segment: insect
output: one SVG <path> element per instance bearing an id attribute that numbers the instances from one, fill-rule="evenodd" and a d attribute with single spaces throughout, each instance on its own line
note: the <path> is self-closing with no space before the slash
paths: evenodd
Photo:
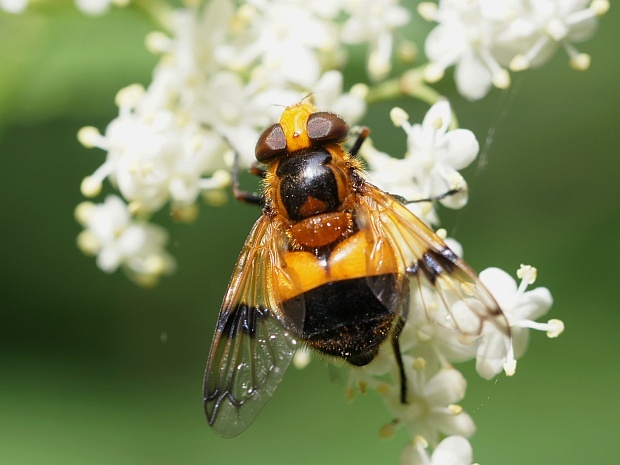
<path id="1" fill-rule="evenodd" d="M 401 376 L 401 402 L 407 403 L 406 383 L 398 339 L 406 319 L 427 319 L 472 339 L 480 336 L 487 322 L 509 336 L 509 326 L 500 308 L 472 270 L 446 246 L 444 242 L 397 198 L 366 181 L 357 154 L 370 130 L 363 128 L 349 152 L 342 147 L 349 135 L 348 123 L 335 114 L 318 111 L 306 101 L 284 109 L 280 121 L 262 132 L 256 146 L 257 165 L 250 171 L 264 178 L 264 193 L 260 195 L 239 191 L 236 164 L 233 189 L 238 199 L 263 206 L 263 212 L 253 227 L 241 252 L 222 304 L 208 360 L 204 384 L 204 406 L 209 425 L 221 436 L 233 437 L 248 427 L 275 390 L 300 343 L 329 357 L 342 360 L 353 366 L 363 366 L 371 363 L 385 343 L 392 345 Z M 463 304 L 458 312 L 452 311 L 456 302 Z"/>

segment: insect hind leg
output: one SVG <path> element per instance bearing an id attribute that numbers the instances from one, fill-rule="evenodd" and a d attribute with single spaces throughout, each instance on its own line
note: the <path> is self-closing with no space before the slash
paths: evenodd
<path id="1" fill-rule="evenodd" d="M 400 380 L 400 400 L 402 404 L 407 404 L 407 380 L 402 357 L 398 340 L 401 332 L 406 322 L 402 319 L 399 319 L 394 334 L 392 338 L 392 345 L 395 358 L 398 367 Z"/>

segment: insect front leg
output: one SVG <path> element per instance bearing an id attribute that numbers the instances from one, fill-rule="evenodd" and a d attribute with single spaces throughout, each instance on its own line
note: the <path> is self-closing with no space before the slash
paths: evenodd
<path id="1" fill-rule="evenodd" d="M 239 153 L 235 150 L 232 172 L 232 188 L 234 197 L 239 201 L 247 203 L 261 206 L 265 205 L 264 197 L 255 193 L 240 190 L 239 185 Z M 266 173 L 265 169 L 254 163 L 249 169 L 250 173 L 264 178 Z"/>
<path id="2" fill-rule="evenodd" d="M 257 162 L 255 162 L 248 168 L 248 172 L 259 177 L 264 179 L 267 173 L 267 170 L 261 165 Z"/>
<path id="3" fill-rule="evenodd" d="M 361 127 L 360 129 L 360 133 L 359 133 L 355 142 L 351 148 L 350 151 L 350 155 L 354 157 L 357 157 L 357 155 L 363 143 L 366 139 L 369 136 L 370 132 L 369 128 L 365 127 Z"/>
<path id="4" fill-rule="evenodd" d="M 392 195 L 401 201 L 401 203 L 406 204 L 415 203 L 432 202 L 440 200 L 453 195 L 465 192 L 466 188 L 457 187 L 438 195 L 426 198 L 412 200 L 404 199 L 402 196 Z"/>

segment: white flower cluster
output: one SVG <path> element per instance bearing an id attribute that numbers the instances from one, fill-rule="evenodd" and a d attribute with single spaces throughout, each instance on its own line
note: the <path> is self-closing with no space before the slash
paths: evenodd
<path id="1" fill-rule="evenodd" d="M 175 267 L 175 261 L 163 248 L 168 240 L 167 232 L 161 227 L 133 219 L 132 215 L 124 202 L 118 196 L 108 196 L 103 204 L 96 205 L 90 202 L 83 202 L 76 207 L 75 215 L 77 220 L 86 228 L 78 237 L 78 245 L 83 252 L 90 255 L 97 255 L 97 264 L 104 272 L 111 273 L 121 267 L 130 278 L 145 286 L 149 286 L 155 284 L 160 276 L 171 273 Z"/>
<path id="2" fill-rule="evenodd" d="M 425 52 L 430 61 L 425 70 L 425 78 L 432 83 L 442 78 L 446 69 L 454 64 L 456 85 L 461 94 L 471 100 L 479 99 L 488 93 L 491 86 L 506 88 L 511 84 L 508 70 L 519 71 L 532 67 L 538 67 L 547 61 L 559 47 L 563 47 L 569 55 L 571 68 L 584 71 L 591 64 L 589 55 L 578 52 L 572 43 L 584 41 L 593 35 L 598 23 L 597 18 L 609 10 L 609 0 L 440 0 L 438 5 L 430 2 L 423 2 L 418 5 L 418 11 L 424 18 L 439 23 L 429 34 L 425 43 Z"/>
<path id="3" fill-rule="evenodd" d="M 458 190 L 458 193 L 444 197 L 439 201 L 445 206 L 452 208 L 462 208 L 467 202 L 467 184 L 458 171 L 467 167 L 473 162 L 479 152 L 479 144 L 472 132 L 465 129 L 450 129 L 452 118 L 450 106 L 447 101 L 442 100 L 432 106 L 425 116 L 422 124 L 410 124 L 408 115 L 401 108 L 394 108 L 391 113 L 392 120 L 396 126 L 403 128 L 407 136 L 407 150 L 403 158 L 395 158 L 378 150 L 370 143 L 362 146 L 362 154 L 367 161 L 371 181 L 387 192 L 399 195 L 408 200 L 436 198 L 452 190 Z M 429 224 L 438 224 L 438 218 L 432 202 L 421 202 L 408 205 L 417 216 Z"/>
<path id="4" fill-rule="evenodd" d="M 399 338 L 409 396 L 407 405 L 401 402 L 400 374 L 392 351 L 388 349 L 380 354 L 377 361 L 362 369 L 352 371 L 349 386 L 349 397 L 358 389 L 361 393 L 373 388 L 383 397 L 395 420 L 381 429 L 382 436 L 391 436 L 396 427 L 403 425 L 414 440 L 402 453 L 402 464 L 448 463 L 448 456 L 456 463 L 471 464 L 472 451 L 467 440 L 476 430 L 472 419 L 459 405 L 466 392 L 466 379 L 450 364 L 475 359 L 477 372 L 487 380 L 504 371 L 509 375 L 515 374 L 516 359 L 523 355 L 527 346 L 529 329 L 544 330 L 550 338 L 557 337 L 564 329 L 563 322 L 553 319 L 543 324 L 535 321 L 549 310 L 552 304 L 551 294 L 546 288 L 526 289 L 536 278 L 536 268 L 522 265 L 516 275 L 522 280 L 519 286 L 505 271 L 491 267 L 480 274 L 480 279 L 499 303 L 511 327 L 512 339 L 506 353 L 506 335 L 487 327 L 475 344 L 461 342 L 459 334 L 436 324 L 420 322 L 406 324 Z M 431 107 L 421 124 L 410 124 L 404 111 L 396 107 L 392 112 L 393 123 L 404 129 L 407 136 L 407 149 L 403 158 L 394 158 L 379 151 L 370 144 L 362 149 L 368 163 L 371 180 L 386 191 L 400 195 L 410 200 L 436 197 L 450 190 L 458 189 L 458 193 L 440 200 L 447 206 L 460 209 L 466 202 L 466 183 L 458 171 L 468 166 L 477 156 L 479 147 L 474 135 L 466 129 L 450 129 L 451 113 L 448 102 L 440 101 Z M 430 223 L 438 223 L 438 216 L 431 202 L 408 204 L 419 217 Z M 448 239 L 450 247 L 462 257 L 462 249 L 455 240 Z M 436 447 L 431 457 L 426 450 L 428 443 Z M 304 364 L 303 352 L 295 363 Z M 408 314 L 421 313 L 412 308 Z M 442 229 L 437 234 L 446 234 Z"/>
<path id="5" fill-rule="evenodd" d="M 397 427 L 404 426 L 413 440 L 402 453 L 401 460 L 403 464 L 437 464 L 450 463 L 471 465 L 472 457 L 471 447 L 466 439 L 472 436 L 475 431 L 474 422 L 458 403 L 465 397 L 467 382 L 463 376 L 451 363 L 477 359 L 476 368 L 480 375 L 489 379 L 506 369 L 507 374 L 513 374 L 516 361 L 513 357 L 507 364 L 505 358 L 497 355 L 503 351 L 497 345 L 503 344 L 498 333 L 490 331 L 485 333 L 477 345 L 464 345 L 453 332 L 437 327 L 431 338 L 428 331 L 420 331 L 412 325 L 406 324 L 399 338 L 408 392 L 408 404 L 401 403 L 400 375 L 391 349 L 380 353 L 378 359 L 369 366 L 351 372 L 347 397 L 352 398 L 356 390 L 363 393 L 370 389 L 375 390 L 382 396 L 393 417 L 392 421 L 381 428 L 380 433 L 382 437 L 391 437 Z M 563 330 L 565 325 L 559 320 L 551 319 L 546 324 L 533 321 L 544 315 L 552 305 L 551 295 L 546 288 L 537 288 L 527 292 L 528 285 L 534 282 L 536 269 L 523 264 L 517 274 L 522 281 L 519 285 L 505 272 L 496 268 L 487 269 L 480 274 L 480 278 L 502 307 L 513 333 L 514 356 L 519 357 L 524 354 L 530 329 L 544 330 L 549 338 L 556 338 Z M 431 457 L 426 450 L 430 443 L 434 449 Z"/>

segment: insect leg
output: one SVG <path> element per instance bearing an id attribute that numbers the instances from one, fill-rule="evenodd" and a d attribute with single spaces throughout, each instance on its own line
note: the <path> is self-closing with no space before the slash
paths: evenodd
<path id="1" fill-rule="evenodd" d="M 246 191 L 239 190 L 239 154 L 235 150 L 232 172 L 232 188 L 234 197 L 239 201 L 256 205 L 264 206 L 264 197 L 257 194 Z M 253 174 L 264 177 L 265 173 L 265 170 L 255 164 L 248 170 Z"/>
<path id="2" fill-rule="evenodd" d="M 407 404 L 407 382 L 402 356 L 399 345 L 398 339 L 401 332 L 405 324 L 404 320 L 400 319 L 399 320 L 392 339 L 392 345 L 394 354 L 399 371 L 400 381 L 400 389 L 401 393 L 400 398 L 402 404 Z"/>
<path id="3" fill-rule="evenodd" d="M 393 196 L 400 200 L 404 204 L 430 202 L 436 201 L 465 191 L 465 189 L 461 188 L 455 188 L 443 193 L 432 197 L 413 200 L 408 200 L 403 198 L 399 196 Z"/>
<path id="4" fill-rule="evenodd" d="M 354 157 L 356 157 L 358 153 L 361 146 L 367 137 L 369 136 L 370 132 L 369 128 L 365 127 L 361 127 L 363 128 L 360 128 L 360 132 L 358 135 L 357 139 L 353 145 L 350 150 L 350 155 Z"/>
<path id="5" fill-rule="evenodd" d="M 265 178 L 267 171 L 266 169 L 259 164 L 255 162 L 255 163 L 251 165 L 248 169 L 249 173 L 257 176 L 263 178 Z"/>

